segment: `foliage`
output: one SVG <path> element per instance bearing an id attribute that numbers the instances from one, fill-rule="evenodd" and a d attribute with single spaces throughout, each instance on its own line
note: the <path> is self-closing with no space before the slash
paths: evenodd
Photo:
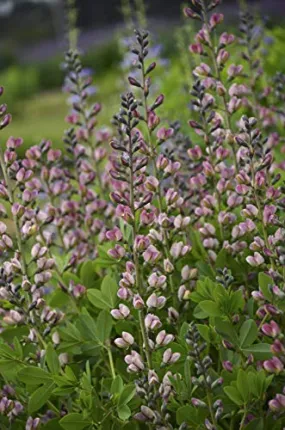
<path id="1" fill-rule="evenodd" d="M 114 78 L 119 81 L 123 71 L 128 70 L 124 85 L 128 89 L 118 101 L 111 100 L 115 111 L 110 128 L 98 126 L 103 106 L 97 101 L 90 71 L 83 67 L 78 51 L 74 47 L 66 53 L 64 91 L 71 109 L 65 119 L 68 125 L 61 148 L 47 139 L 21 152 L 23 139 L 11 136 L 0 151 L 0 163 L 3 176 L 0 185 L 1 206 L 0 237 L 1 262 L 0 273 L 1 328 L 0 339 L 0 428 L 13 430 L 60 429 L 212 429 L 282 429 L 285 425 L 284 367 L 285 362 L 284 325 L 285 296 L 284 161 L 284 74 L 271 76 L 264 73 L 264 30 L 246 8 L 242 10 L 239 37 L 220 31 L 223 15 L 212 11 L 221 1 L 191 0 L 184 10 L 185 17 L 198 21 L 201 26 L 190 45 L 192 75 L 178 83 L 190 89 L 190 104 L 180 99 L 179 109 L 171 108 L 167 113 L 165 95 L 159 92 L 171 75 L 180 80 L 176 67 L 168 72 L 163 58 L 154 59 L 154 50 L 147 30 L 136 30 L 130 53 L 125 53 L 120 72 Z M 0 130 L 9 129 L 11 116 L 5 103 L 0 106 Z M 240 62 L 230 63 L 231 48 L 240 53 Z M 189 129 L 185 131 L 178 120 L 189 115 Z M 114 82 L 109 83 L 109 95 L 114 98 Z M 161 78 L 151 85 L 156 74 Z M 184 43 L 179 39 L 180 53 Z"/>

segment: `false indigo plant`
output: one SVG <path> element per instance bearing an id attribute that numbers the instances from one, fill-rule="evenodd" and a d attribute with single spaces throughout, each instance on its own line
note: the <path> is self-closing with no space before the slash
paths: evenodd
<path id="1" fill-rule="evenodd" d="M 47 140 L 27 149 L 23 158 L 17 153 L 24 141 L 11 136 L 1 148 L 0 294 L 1 305 L 0 362 L 1 387 L 0 410 L 1 429 L 177 429 L 268 429 L 281 430 L 285 424 L 285 355 L 284 330 L 285 292 L 284 163 L 280 158 L 285 151 L 281 146 L 284 121 L 284 76 L 280 73 L 262 80 L 256 53 L 260 43 L 254 40 L 253 20 L 247 12 L 242 18 L 243 64 L 230 63 L 231 50 L 237 61 L 234 34 L 219 31 L 224 16 L 214 11 L 221 1 L 191 0 L 184 9 L 185 16 L 202 24 L 188 50 L 195 58 L 190 95 L 191 104 L 188 133 L 177 120 L 165 121 L 162 107 L 168 101 L 151 85 L 158 68 L 149 52 L 151 41 L 147 30 L 136 30 L 132 55 L 135 60 L 126 82 L 130 89 L 122 96 L 120 110 L 112 119 L 112 132 L 98 126 L 101 106 L 93 102 L 92 77 L 82 66 L 78 51 L 73 45 L 66 55 L 66 78 L 64 88 L 68 92 L 71 110 L 66 119 L 69 126 L 64 135 L 64 149 L 60 150 Z M 11 120 L 7 106 L 2 103 L 0 129 L 8 127 Z"/>

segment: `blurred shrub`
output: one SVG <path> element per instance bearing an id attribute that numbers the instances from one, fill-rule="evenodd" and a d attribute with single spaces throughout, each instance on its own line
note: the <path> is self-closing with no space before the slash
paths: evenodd
<path id="1" fill-rule="evenodd" d="M 285 35 L 284 28 L 279 26 L 273 28 L 269 33 L 269 42 L 273 44 L 272 47 L 274 49 L 267 49 L 266 66 L 266 70 L 269 74 L 274 75 L 277 70 L 283 72 L 285 71 L 285 58 L 284 53 L 285 39 Z"/>
<path id="2" fill-rule="evenodd" d="M 5 87 L 5 93 L 3 97 L 5 103 L 9 104 L 10 110 L 13 109 L 15 101 L 19 101 L 29 97 L 39 91 L 39 76 L 37 70 L 33 67 L 29 67 L 21 68 L 18 66 L 10 66 L 7 70 L 2 72 L 0 76 L 0 85 Z"/>
<path id="3" fill-rule="evenodd" d="M 103 74 L 107 71 L 115 67 L 119 64 L 121 57 L 116 40 L 115 39 L 91 50 L 83 56 L 84 64 L 94 70 L 97 76 Z M 50 90 L 61 87 L 64 78 L 64 74 L 63 70 L 60 66 L 63 60 L 63 54 L 43 63 L 34 64 L 39 76 L 39 86 L 41 91 Z"/>
<path id="4" fill-rule="evenodd" d="M 36 63 L 34 66 L 38 74 L 39 85 L 39 89 L 42 91 L 51 90 L 55 88 L 60 88 L 63 82 L 64 76 L 63 70 L 59 67 L 61 58 L 57 56 L 49 61 L 40 63 Z"/>
<path id="5" fill-rule="evenodd" d="M 3 48 L 5 49 L 1 49 L 0 56 L 0 71 L 4 70 L 11 66 L 16 64 L 17 63 L 17 59 L 15 55 L 13 53 L 11 49 L 9 49 Z"/>
<path id="6" fill-rule="evenodd" d="M 117 39 L 113 39 L 107 43 L 101 45 L 95 49 L 90 51 L 83 56 L 83 64 L 94 69 L 96 75 L 104 74 L 107 71 L 115 67 L 119 64 L 122 59 L 122 55 L 118 47 Z"/>

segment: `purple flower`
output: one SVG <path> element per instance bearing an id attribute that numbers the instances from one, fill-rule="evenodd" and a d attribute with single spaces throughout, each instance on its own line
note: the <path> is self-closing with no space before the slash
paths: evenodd
<path id="1" fill-rule="evenodd" d="M 254 254 L 255 255 L 246 257 L 246 260 L 251 266 L 256 267 L 262 265 L 264 263 L 264 259 L 260 253 L 256 252 L 254 252 Z"/>
<path id="2" fill-rule="evenodd" d="M 281 362 L 279 358 L 275 357 L 272 358 L 272 359 L 264 361 L 263 366 L 264 368 L 267 372 L 272 373 L 278 374 L 283 371 L 284 367 L 283 363 Z"/>

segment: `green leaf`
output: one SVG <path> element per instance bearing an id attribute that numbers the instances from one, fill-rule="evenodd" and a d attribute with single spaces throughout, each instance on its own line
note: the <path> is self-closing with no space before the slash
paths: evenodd
<path id="1" fill-rule="evenodd" d="M 235 329 L 233 325 L 229 321 L 225 321 L 220 318 L 215 318 L 215 322 L 214 326 L 217 333 L 221 335 L 224 338 L 234 344 L 238 344 L 238 337 Z"/>
<path id="2" fill-rule="evenodd" d="M 17 372 L 21 370 L 24 366 L 24 364 L 18 362 L 12 359 L 3 359 L 1 360 L 0 361 L 0 373 L 6 377 L 7 378 L 12 379 L 16 376 Z"/>
<path id="3" fill-rule="evenodd" d="M 184 321 L 179 331 L 179 338 L 184 341 L 185 341 L 185 338 L 189 328 L 189 324 L 188 323 Z"/>
<path id="4" fill-rule="evenodd" d="M 136 391 L 135 385 L 131 384 L 125 387 L 120 395 L 118 402 L 118 407 L 125 405 L 130 402 L 135 395 Z"/>
<path id="5" fill-rule="evenodd" d="M 46 423 L 44 425 L 44 430 L 62 430 L 62 428 L 59 423 L 59 418 L 53 418 L 55 419 L 51 419 Z"/>
<path id="6" fill-rule="evenodd" d="M 235 387 L 231 386 L 228 386 L 224 388 L 225 395 L 226 394 L 230 399 L 230 400 L 239 406 L 240 406 L 243 404 L 243 400 L 238 391 Z"/>
<path id="7" fill-rule="evenodd" d="M 196 326 L 200 334 L 203 338 L 205 340 L 208 342 L 210 342 L 210 328 L 207 326 L 203 324 L 197 324 Z"/>
<path id="8" fill-rule="evenodd" d="M 48 302 L 51 307 L 55 307 L 59 308 L 65 306 L 67 306 L 71 301 L 69 294 L 57 288 L 51 295 L 51 297 L 49 301 Z"/>
<path id="9" fill-rule="evenodd" d="M 111 308 L 111 306 L 109 302 L 102 294 L 100 290 L 94 289 L 89 289 L 87 292 L 87 296 L 89 301 L 97 308 L 107 310 Z"/>
<path id="10" fill-rule="evenodd" d="M 117 408 L 119 418 L 124 421 L 128 420 L 128 419 L 131 415 L 131 409 L 126 405 L 121 405 L 121 406 Z"/>
<path id="11" fill-rule="evenodd" d="M 258 418 L 253 420 L 249 422 L 249 424 L 245 426 L 245 430 L 264 430 L 264 423 L 263 418 Z"/>
<path id="12" fill-rule="evenodd" d="M 108 301 L 110 303 L 110 307 L 113 308 L 116 306 L 117 298 L 118 285 L 115 279 L 108 275 L 106 276 L 105 276 L 102 282 L 101 289 L 101 291 L 103 295 Z"/>
<path id="13" fill-rule="evenodd" d="M 52 381 L 51 376 L 49 373 L 42 369 L 38 367 L 32 366 L 28 366 L 23 369 L 19 371 L 17 377 L 18 375 L 19 380 L 23 382 L 28 385 L 39 385 L 50 382 Z"/>
<path id="14" fill-rule="evenodd" d="M 80 334 L 84 340 L 88 340 L 96 342 L 97 338 L 96 332 L 97 328 L 95 321 L 85 309 L 82 309 L 82 312 L 77 322 L 77 327 L 80 333 Z"/>
<path id="15" fill-rule="evenodd" d="M 84 419 L 82 415 L 78 413 L 71 413 L 61 418 L 60 423 L 61 427 L 66 430 L 81 430 L 91 424 L 88 420 Z"/>
<path id="16" fill-rule="evenodd" d="M 21 344 L 18 338 L 16 337 L 14 337 L 13 342 L 14 346 L 14 350 L 16 354 L 18 359 L 21 360 L 23 360 L 23 349 Z"/>
<path id="17" fill-rule="evenodd" d="M 96 335 L 100 342 L 104 343 L 110 336 L 112 328 L 113 321 L 111 316 L 109 312 L 102 310 L 99 315 L 97 319 L 96 334 Z"/>
<path id="18" fill-rule="evenodd" d="M 189 406 L 191 405 L 186 405 L 181 407 L 177 410 L 176 415 L 177 424 L 180 425 L 185 422 L 189 422 L 189 420 L 192 415 L 193 411 L 193 407 Z"/>
<path id="19" fill-rule="evenodd" d="M 204 300 L 213 300 L 214 294 L 215 291 L 218 286 L 218 284 L 213 281 L 208 277 L 206 277 L 198 280 L 196 288 L 193 292 L 190 297 L 193 302 L 199 303 Z"/>
<path id="20" fill-rule="evenodd" d="M 51 373 L 56 374 L 58 374 L 60 371 L 60 365 L 57 353 L 55 351 L 53 346 L 49 342 L 47 349 L 45 357 L 46 362 Z"/>
<path id="21" fill-rule="evenodd" d="M 176 420 L 178 425 L 180 425 L 185 422 L 187 423 L 196 425 L 195 428 L 197 428 L 196 426 L 200 424 L 202 420 L 197 415 L 197 409 L 190 405 L 186 405 L 179 408 L 176 413 Z"/>
<path id="22" fill-rule="evenodd" d="M 110 390 L 113 395 L 118 395 L 122 393 L 124 386 L 123 380 L 120 375 L 117 375 L 113 381 L 112 380 L 111 390 Z"/>
<path id="23" fill-rule="evenodd" d="M 272 285 L 273 283 L 273 282 L 272 278 L 268 275 L 262 272 L 260 272 L 258 276 L 258 282 L 260 289 L 264 296 L 268 301 L 271 301 L 272 299 L 272 294 L 270 290 L 269 289 L 269 285 Z"/>
<path id="24" fill-rule="evenodd" d="M 115 279 L 108 275 L 104 277 L 101 286 L 101 290 L 93 289 L 88 289 L 87 296 L 90 302 L 96 307 L 100 309 L 108 310 L 116 306 L 117 298 L 117 294 L 118 288 L 117 283 Z"/>
<path id="25" fill-rule="evenodd" d="M 251 347 L 245 348 L 244 347 L 243 352 L 247 354 L 253 354 L 254 358 L 258 360 L 264 360 L 268 359 L 272 357 L 272 353 L 270 349 L 270 344 L 260 343 L 259 344 L 255 344 L 250 346 Z"/>
<path id="26" fill-rule="evenodd" d="M 244 322 L 240 330 L 239 339 L 239 343 L 241 348 L 247 347 L 253 344 L 256 339 L 257 339 L 258 335 L 258 330 L 255 321 L 250 319 Z"/>
<path id="27" fill-rule="evenodd" d="M 28 414 L 32 414 L 41 408 L 47 401 L 50 397 L 55 387 L 55 385 L 52 381 L 50 384 L 46 384 L 36 389 L 31 396 L 29 400 L 28 407 Z"/>
<path id="28" fill-rule="evenodd" d="M 80 278 L 73 273 L 71 272 L 66 272 L 65 270 L 62 277 L 65 284 L 70 285 L 68 284 L 72 281 L 76 284 L 80 284 Z"/>
<path id="29" fill-rule="evenodd" d="M 249 399 L 249 388 L 248 384 L 247 375 L 245 371 L 241 369 L 238 371 L 237 380 L 237 388 L 240 394 L 243 399 L 244 403 L 247 403 Z"/>
<path id="30" fill-rule="evenodd" d="M 184 365 L 184 381 L 187 388 L 188 394 L 190 397 L 191 393 L 192 386 L 191 375 L 191 364 L 189 360 L 187 359 L 186 358 Z"/>
<path id="31" fill-rule="evenodd" d="M 241 290 L 237 290 L 239 291 L 232 292 L 230 296 L 230 313 L 234 314 L 238 312 L 243 310 L 245 305 L 245 301 L 243 297 L 243 294 Z"/>
<path id="32" fill-rule="evenodd" d="M 194 315 L 195 319 L 204 319 L 208 317 L 208 313 L 201 309 L 200 306 L 201 305 L 197 305 L 194 310 L 193 313 L 193 317 Z"/>
<path id="33" fill-rule="evenodd" d="M 218 254 L 215 263 L 215 269 L 219 268 L 223 269 L 226 268 L 230 269 L 235 279 L 242 279 L 244 273 L 245 272 L 241 271 L 241 267 L 240 262 L 238 262 L 236 258 L 234 258 L 224 247 Z"/>
<path id="34" fill-rule="evenodd" d="M 82 284 L 88 288 L 94 288 L 98 279 L 98 275 L 95 271 L 94 265 L 92 261 L 87 261 L 82 264 L 80 271 L 80 279 Z"/>
<path id="35" fill-rule="evenodd" d="M 221 313 L 219 305 L 213 301 L 209 300 L 204 300 L 206 301 L 202 301 L 199 305 L 203 312 L 204 311 L 208 316 L 213 317 L 217 317 L 221 315 Z"/>

